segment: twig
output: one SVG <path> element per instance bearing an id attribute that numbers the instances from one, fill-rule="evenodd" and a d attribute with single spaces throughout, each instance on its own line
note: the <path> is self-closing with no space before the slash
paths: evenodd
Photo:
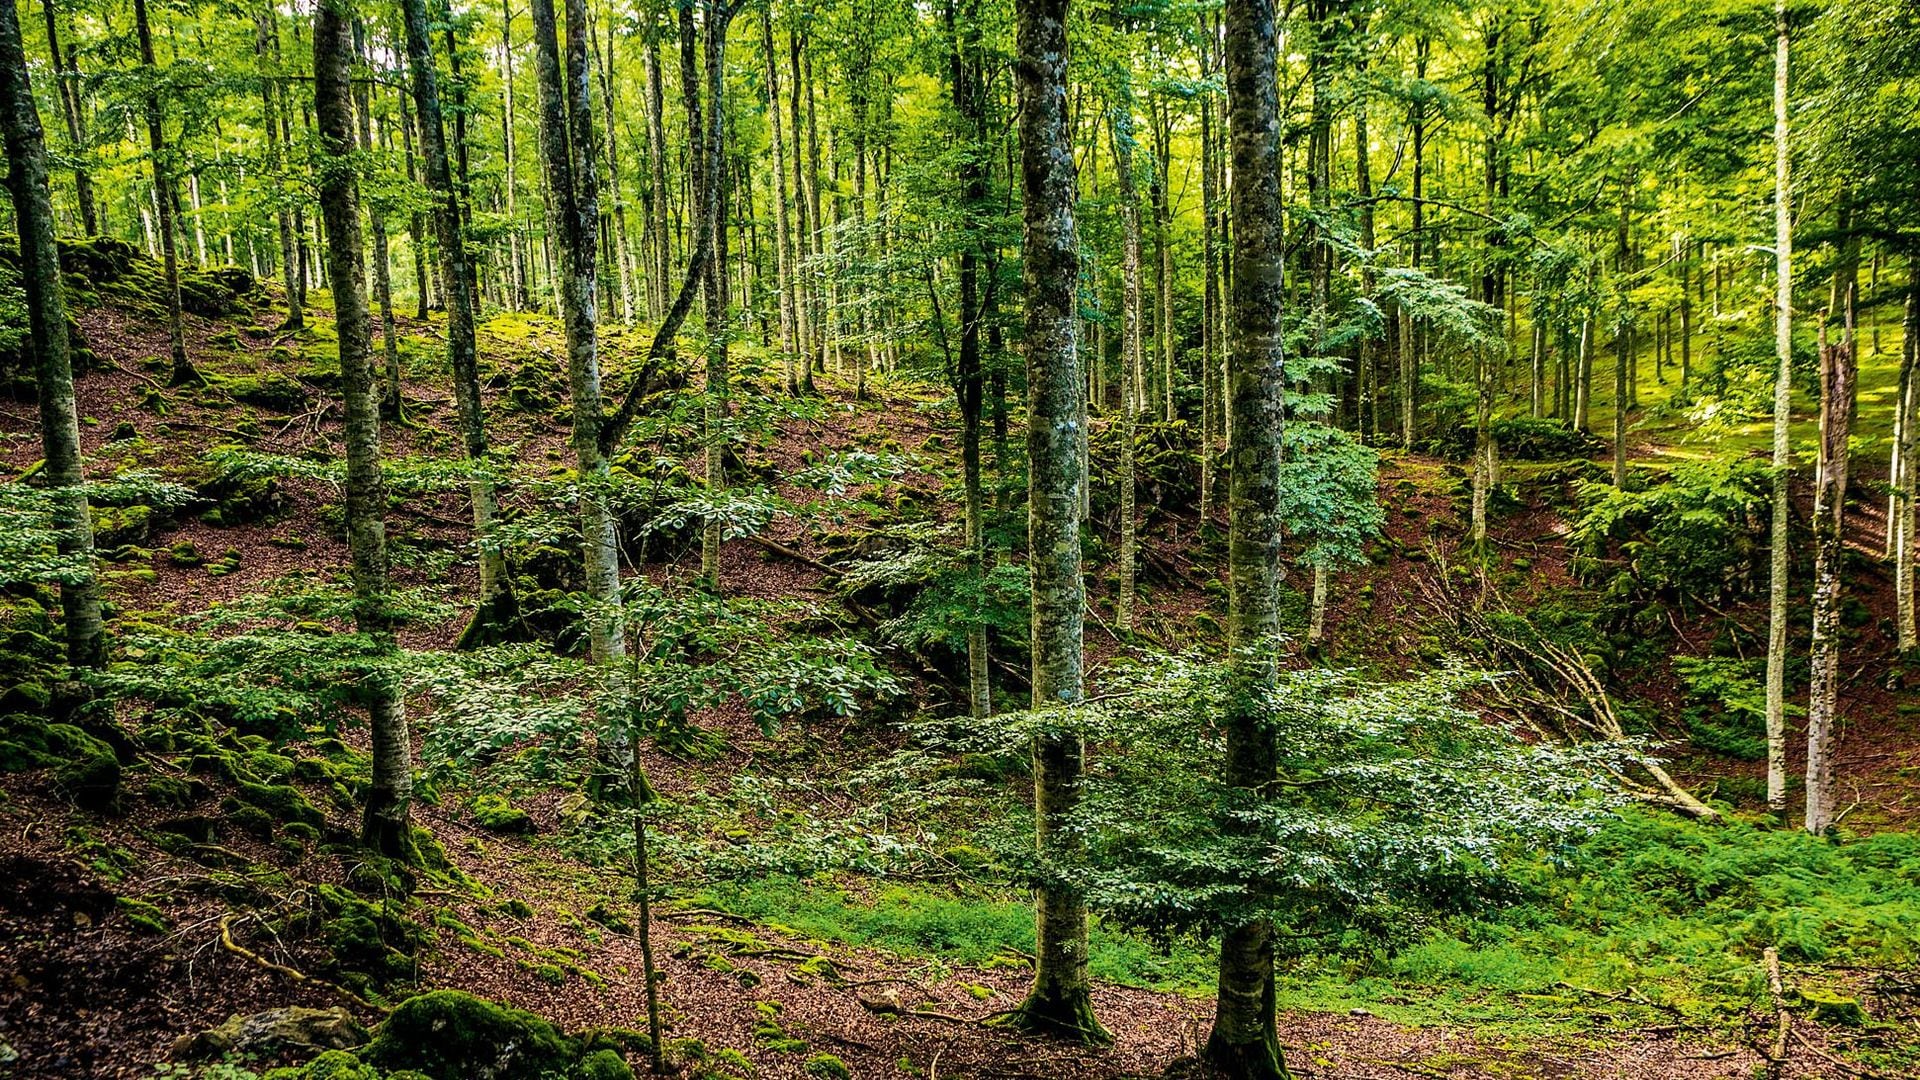
<path id="1" fill-rule="evenodd" d="M 1778 1066 L 1784 1063 L 1786 1043 L 1791 1027 L 1791 1017 L 1785 1006 L 1784 988 L 1777 948 L 1770 946 L 1763 951 L 1771 1002 L 1775 1015 L 1776 1029 L 1767 1055 L 1773 1071 L 1778 1071 Z"/>

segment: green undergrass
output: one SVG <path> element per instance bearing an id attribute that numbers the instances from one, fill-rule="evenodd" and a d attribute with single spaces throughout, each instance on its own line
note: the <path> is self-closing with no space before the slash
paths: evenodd
<path id="1" fill-rule="evenodd" d="M 1364 1007 L 1389 1019 L 1410 1023 L 1476 1023 L 1522 1036 L 1670 1022 L 1680 1016 L 1701 1027 L 1727 1031 L 1768 1009 L 1762 951 L 1778 947 L 1791 987 L 1849 994 L 1861 968 L 1911 972 L 1920 966 L 1920 837 L 1891 832 L 1839 844 L 1739 821 L 1707 826 L 1636 810 L 1624 813 L 1571 853 L 1562 868 L 1536 861 L 1515 868 L 1522 899 L 1505 910 L 1450 921 L 1419 943 L 1393 954 L 1306 959 L 1282 969 L 1281 1007 L 1319 1012 Z M 769 879 L 702 891 L 694 901 L 822 939 L 956 964 L 989 967 L 1034 947 L 1031 910 L 1011 891 L 863 882 L 834 884 Z M 1090 968 L 1103 981 L 1195 994 L 1210 992 L 1215 963 L 1211 942 L 1177 942 L 1167 948 L 1096 923 L 1090 939 Z M 1920 1047 L 1894 1047 L 1881 1061 L 1920 1066 Z"/>

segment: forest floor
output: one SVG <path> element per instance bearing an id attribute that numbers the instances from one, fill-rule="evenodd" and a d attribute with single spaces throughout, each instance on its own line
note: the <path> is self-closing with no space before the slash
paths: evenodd
<path id="1" fill-rule="evenodd" d="M 1026 983 L 1020 899 L 1004 890 L 840 877 L 829 882 L 684 883 L 656 929 L 667 1019 L 683 1062 L 718 1076 L 805 1077 L 810 1054 L 832 1053 L 856 1076 L 1117 1077 L 1156 1075 L 1206 1037 L 1205 947 L 1161 948 L 1104 928 L 1096 945 L 1097 1010 L 1117 1041 L 1097 1053 L 1016 1036 L 990 1023 L 1016 1003 Z M 354 857 L 225 829 L 188 848 L 156 839 L 186 816 L 220 817 L 217 780 L 186 807 L 131 800 L 111 816 L 75 809 L 39 774 L 9 776 L 0 798 L 0 1044 L 0 1077 L 153 1076 L 176 1038 L 273 1005 L 346 1005 L 370 1023 L 380 1012 L 329 978 L 326 947 L 277 936 L 360 873 Z M 1672 984 L 1728 979 L 1691 997 L 1630 980 L 1583 982 L 1572 964 L 1523 977 L 1479 971 L 1464 989 L 1436 990 L 1446 976 L 1499 957 L 1493 948 L 1460 956 L 1431 949 L 1415 957 L 1442 974 L 1414 979 L 1404 958 L 1392 977 L 1334 966 L 1304 972 L 1283 986 L 1282 1040 L 1297 1076 L 1352 1078 L 1745 1078 L 1763 1075 L 1774 1016 L 1751 958 L 1665 972 Z M 452 865 L 378 902 L 429 933 L 405 978 L 422 987 L 454 986 L 534 1010 L 568 1029 L 642 1026 L 643 986 L 622 873 L 584 861 L 559 839 L 571 796 L 555 790 L 516 801 L 532 816 L 531 836 L 501 836 L 478 825 L 467 800 L 447 791 L 415 809 Z M 79 382 L 84 449 L 102 473 L 133 465 L 189 473 L 210 445 L 240 437 L 262 452 L 329 456 L 340 418 L 324 390 L 329 333 L 324 313 L 301 335 L 279 334 L 265 309 L 241 321 L 195 320 L 190 345 L 214 383 L 279 371 L 306 387 L 301 403 L 236 403 L 236 389 L 163 393 L 151 369 L 168 350 L 163 329 L 121 310 L 87 310 L 80 323 L 104 365 Z M 324 512 L 339 497 L 320 482 L 287 481 L 271 521 L 236 525 L 173 521 L 134 545 L 150 555 L 108 567 L 109 595 L 119 617 L 159 622 L 251 594 L 287 574 L 345 567 L 346 548 Z M 1381 480 L 1390 536 L 1381 558 L 1343 578 L 1332 612 L 1330 653 L 1343 663 L 1394 671 L 1437 652 L 1424 583 L 1443 570 L 1462 530 L 1462 469 L 1441 459 L 1387 453 Z M 1857 830 L 1900 832 L 1920 813 L 1920 709 L 1889 646 L 1868 632 L 1849 659 L 1840 765 Z M 865 448 L 910 451 L 919 463 L 889 490 L 930 505 L 945 485 L 951 436 L 930 392 L 879 379 L 874 401 L 861 403 L 829 377 L 819 413 L 783 420 L 752 463 L 781 493 L 807 453 Z M 1803 963 L 1799 977 L 1868 1002 L 1875 1024 L 1864 1031 L 1796 1016 L 1780 1077 L 1895 1076 L 1863 1061 L 1916 1061 L 1911 932 L 1886 926 L 1875 965 Z M 805 776 L 874 762 L 901 738 L 887 723 L 859 718 L 770 734 L 721 709 L 700 719 L 721 746 L 712 756 L 645 755 L 650 777 L 669 796 L 713 789 L 752 764 Z M 486 323 L 481 352 L 503 358 L 487 385 L 495 441 L 530 471 L 563 467 L 567 434 L 552 408 L 565 397 L 550 323 L 506 315 Z M 1514 604 L 1538 604 L 1579 590 L 1565 536 L 1564 494 L 1521 469 L 1518 500 L 1495 520 L 1493 584 Z M 1147 524 L 1142 638 L 1177 645 L 1220 605 L 1207 530 L 1175 513 L 1154 513 Z M 785 517 L 767 533 L 786 553 L 743 540 L 727 544 L 719 581 L 728 595 L 836 604 L 821 528 Z M 399 582 L 465 593 L 472 585 L 463 500 L 449 494 L 408 500 L 393 513 Z M 451 407 L 430 325 L 403 318 L 410 424 L 388 427 L 388 453 L 451 456 Z M 1749 804 L 1758 765 L 1679 747 L 1675 771 L 1704 794 Z M 1750 602 L 1723 612 L 1668 612 L 1674 642 L 1752 635 L 1765 621 Z M 39 457 L 31 404 L 0 404 L 0 468 L 18 476 Z M 1682 690 L 1669 664 L 1639 670 L 1634 698 L 1654 712 L 1677 713 Z M 1108 581 L 1093 574 L 1088 650 L 1096 661 L 1128 647 L 1103 622 Z M 1885 572 L 1862 560 L 1860 596 L 1872 625 L 1891 618 Z M 331 833 L 353 830 L 353 808 L 306 784 Z M 410 627 L 407 646 L 450 647 L 461 619 Z M 913 687 L 915 709 L 937 709 L 954 689 L 931 671 Z M 645 568 L 654 578 L 692 578 L 698 555 L 683 550 Z M 1874 549 L 1873 498 L 1864 498 L 1855 547 Z M 637 347 L 612 334 L 609 383 Z M 1631 947 L 1659 955 L 1670 942 L 1651 934 Z M 288 756 L 325 755 L 317 740 Z"/>

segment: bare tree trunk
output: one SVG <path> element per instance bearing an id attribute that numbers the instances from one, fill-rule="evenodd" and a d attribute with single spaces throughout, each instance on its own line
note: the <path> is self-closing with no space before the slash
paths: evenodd
<path id="1" fill-rule="evenodd" d="M 346 515 L 355 599 L 356 629 L 390 651 L 395 647 L 388 609 L 390 591 L 384 520 L 386 493 L 381 471 L 379 402 L 374 376 L 357 179 L 346 163 L 355 148 L 350 79 L 353 55 L 348 0 L 321 0 L 316 9 L 313 35 L 315 108 L 322 153 L 329 159 L 319 171 L 319 200 L 328 238 L 328 276 L 335 303 L 347 454 Z M 412 751 L 398 674 L 377 664 L 362 675 L 362 690 L 372 729 L 373 777 L 365 810 L 362 841 L 389 856 L 412 857 L 410 818 Z"/>
<path id="2" fill-rule="evenodd" d="M 1236 680 L 1246 689 L 1234 698 L 1248 704 L 1278 679 L 1279 468 L 1284 395 L 1282 311 L 1285 293 L 1283 215 L 1279 178 L 1280 150 L 1276 14 L 1271 0 L 1227 0 L 1225 60 L 1233 175 L 1230 194 L 1233 233 L 1228 392 L 1232 405 L 1229 445 L 1229 645 Z M 1232 1080 L 1278 1080 L 1287 1076 L 1277 1035 L 1275 1012 L 1274 927 L 1269 920 L 1257 917 L 1227 930 L 1221 939 L 1217 1013 L 1202 1056 L 1212 1068 Z M 1277 765 L 1274 737 L 1263 716 L 1244 703 L 1227 718 L 1224 770 L 1230 784 L 1258 790 L 1274 781 Z"/>
<path id="3" fill-rule="evenodd" d="M 1916 424 L 1920 424 L 1920 276 L 1913 276 L 1914 260 L 1909 259 L 1909 293 L 1906 301 L 1899 400 L 1897 406 L 1901 416 L 1896 444 L 1897 480 L 1889 517 L 1889 530 L 1894 538 L 1894 572 L 1896 591 L 1898 646 L 1903 655 L 1911 653 L 1920 643 L 1916 638 L 1915 595 L 1915 511 L 1916 471 L 1920 469 L 1920 460 L 1916 460 Z"/>
<path id="4" fill-rule="evenodd" d="M 803 34 L 799 27 L 789 30 L 789 115 L 793 146 L 793 181 L 794 224 L 793 264 L 795 319 L 799 338 L 801 391 L 809 396 L 814 393 L 813 373 L 824 365 L 820 331 L 823 323 L 814 289 L 808 277 L 810 264 L 819 254 L 817 196 L 812 192 L 802 146 L 801 61 Z"/>
<path id="5" fill-rule="evenodd" d="M 383 419 L 403 420 L 404 405 L 396 327 L 391 297 L 390 258 L 384 208 L 377 199 L 367 206 L 367 223 L 371 241 L 371 261 L 373 269 L 374 292 L 380 315 L 385 366 L 385 383 L 381 402 Z M 371 91 L 369 81 L 358 84 L 356 99 L 360 150 L 370 155 L 374 149 L 371 124 Z M 356 55 L 362 63 L 370 63 L 371 56 L 363 24 L 356 18 L 353 30 Z"/>
<path id="6" fill-rule="evenodd" d="M 1855 344 L 1852 285 L 1843 301 L 1846 313 L 1843 341 L 1831 347 L 1822 328 L 1819 468 L 1813 521 L 1816 564 L 1813 591 L 1805 825 L 1809 833 L 1822 834 L 1834 824 L 1835 788 L 1833 753 L 1839 688 L 1840 616 L 1844 551 L 1844 512 L 1849 461 L 1849 446 L 1858 372 Z"/>
<path id="7" fill-rule="evenodd" d="M 16 6 L 0 3 L 0 135 L 4 135 L 10 188 L 19 238 L 20 274 L 24 291 L 35 371 L 47 487 L 58 499 L 54 520 L 57 552 L 78 564 L 76 575 L 59 586 L 69 665 L 76 670 L 103 668 L 106 662 L 106 645 L 90 513 L 86 496 L 72 372 L 72 348 L 64 288 L 60 273 L 44 131 L 34 101 Z"/>
<path id="8" fill-rule="evenodd" d="M 965 218 L 963 245 L 958 258 L 959 354 L 953 378 L 962 421 L 962 457 L 967 555 L 970 572 L 979 578 L 987 569 L 981 446 L 984 389 L 981 354 L 983 311 L 979 280 L 981 267 L 979 222 L 987 212 L 988 176 L 985 161 L 990 151 L 983 94 L 984 62 L 981 56 L 980 0 L 949 0 L 945 13 L 950 41 L 949 82 L 952 100 L 968 144 L 960 165 L 960 192 Z M 977 718 L 992 715 L 988 629 L 983 622 L 975 621 L 967 629 L 969 712 Z"/>
<path id="9" fill-rule="evenodd" d="M 48 46 L 57 81 L 56 85 L 74 161 L 73 167 L 77 198 L 84 232 L 89 236 L 99 235 L 100 227 L 91 175 L 85 164 L 89 146 L 79 87 L 79 76 L 74 45 L 69 41 L 66 52 L 62 52 L 54 0 L 42 0 Z"/>
<path id="10" fill-rule="evenodd" d="M 145 0 L 134 0 L 135 22 L 142 66 L 148 83 L 143 104 L 149 139 L 150 160 L 157 212 L 156 222 L 163 262 L 167 319 L 172 363 L 169 384 L 174 386 L 200 382 L 201 378 L 189 359 L 185 342 L 179 278 L 176 215 L 177 201 L 171 167 L 172 148 L 167 145 L 161 101 L 158 89 L 158 72 Z"/>
<path id="11" fill-rule="evenodd" d="M 1124 633 L 1133 630 L 1133 611 L 1136 587 L 1137 533 L 1137 485 L 1135 447 L 1140 413 L 1148 407 L 1143 338 L 1142 247 L 1139 199 L 1133 173 L 1133 135 L 1130 90 L 1111 108 L 1110 131 L 1119 196 L 1123 236 L 1123 265 L 1122 330 L 1124 351 L 1121 399 L 1121 446 L 1118 572 L 1114 610 L 1115 628 Z"/>
<path id="12" fill-rule="evenodd" d="M 475 613 L 460 640 L 465 647 L 513 637 L 519 633 L 520 614 L 503 553 L 491 542 L 498 509 L 493 483 L 485 473 L 489 450 L 479 378 L 475 321 L 470 291 L 460 286 L 470 275 L 459 189 L 455 183 L 447 147 L 437 71 L 433 56 L 424 0 L 402 0 L 405 34 L 427 186 L 434 195 L 433 218 L 448 315 L 448 353 L 461 438 L 469 463 L 478 470 L 469 484 L 475 535 L 479 545 L 480 593 Z M 419 257 L 421 233 L 416 231 L 416 261 Z"/>
<path id="13" fill-rule="evenodd" d="M 1029 552 L 1032 587 L 1032 689 L 1035 708 L 1073 707 L 1083 700 L 1083 605 L 1078 514 L 1081 479 L 1078 457 L 1080 404 L 1084 394 L 1076 352 L 1078 259 L 1074 219 L 1074 166 L 1066 106 L 1067 0 L 1032 0 L 1017 6 L 1017 79 L 1024 201 L 1025 336 L 1029 378 L 1028 441 L 1030 469 Z M 1089 1042 L 1110 1041 L 1092 1010 L 1087 954 L 1087 908 L 1082 894 L 1055 878 L 1042 884 L 1036 899 L 1036 961 L 1033 987 L 1011 1020 L 1018 1026 Z M 1033 747 L 1037 845 L 1042 854 L 1069 860 L 1079 853 L 1078 835 L 1064 829 L 1078 803 L 1085 749 L 1079 736 L 1037 739 Z"/>
<path id="14" fill-rule="evenodd" d="M 1768 751 L 1767 798 L 1769 810 L 1779 815 L 1786 812 L 1785 705 L 1785 671 L 1787 642 L 1791 456 L 1789 433 L 1791 398 L 1792 253 L 1788 94 L 1790 55 L 1789 25 L 1785 0 L 1775 0 L 1776 49 L 1773 93 L 1775 176 L 1774 206 L 1776 279 L 1775 316 L 1776 369 L 1772 450 L 1773 477 L 1770 551 L 1769 624 L 1766 675 L 1766 724 Z"/>
<path id="15" fill-rule="evenodd" d="M 786 188 L 785 152 L 779 78 L 771 7 L 761 13 L 772 157 L 769 194 L 775 212 L 774 253 L 780 329 L 780 347 L 785 386 L 790 395 L 800 393 L 798 367 L 803 365 L 799 312 L 794 289 L 795 269 Z"/>

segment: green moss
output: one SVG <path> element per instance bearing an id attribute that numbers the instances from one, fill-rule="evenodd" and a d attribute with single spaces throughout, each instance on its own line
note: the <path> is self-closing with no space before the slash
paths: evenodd
<path id="1" fill-rule="evenodd" d="M 298 380 L 277 372 L 264 371 L 255 373 L 215 376 L 211 377 L 211 385 L 236 401 L 288 414 L 306 408 L 312 393 Z"/>
<path id="2" fill-rule="evenodd" d="M 453 990 L 437 990 L 407 999 L 391 1014 L 361 1056 L 367 1061 L 386 1069 L 413 1068 L 436 1080 L 464 1080 L 486 1074 L 498 1080 L 540 1080 L 549 1074 L 572 1073 L 578 1051 L 575 1044 L 545 1020 L 533 1014 Z"/>
<path id="3" fill-rule="evenodd" d="M 80 807 L 99 810 L 111 808 L 117 801 L 122 774 L 121 766 L 113 750 L 104 742 L 71 725 L 56 724 L 47 726 L 46 746 L 49 752 L 64 759 L 54 773 L 55 785 L 60 792 Z"/>
<path id="4" fill-rule="evenodd" d="M 531 817 L 527 812 L 511 805 L 504 797 L 496 794 L 482 794 L 473 801 L 472 812 L 475 822 L 482 828 L 498 834 L 525 834 L 533 831 L 534 825 Z"/>
<path id="5" fill-rule="evenodd" d="M 236 796 L 240 801 L 268 812 L 281 821 L 299 821 L 318 826 L 324 823 L 324 817 L 298 789 L 286 784 L 256 784 L 242 781 L 239 785 Z"/>
<path id="6" fill-rule="evenodd" d="M 132 925 L 146 933 L 163 936 L 171 930 L 170 920 L 158 907 L 148 902 L 130 897 L 119 897 L 116 901 L 116 906 L 121 915 Z"/>
<path id="7" fill-rule="evenodd" d="M 1800 995 L 1805 1002 L 1812 1007 L 1813 1018 L 1820 1022 L 1853 1027 L 1862 1026 L 1867 1020 L 1859 1000 L 1832 991 L 1815 988 L 1801 988 Z"/>
<path id="8" fill-rule="evenodd" d="M 804 1069 L 808 1075 L 826 1080 L 851 1080 L 851 1071 L 843 1060 L 833 1054 L 819 1053 L 809 1057 L 804 1064 Z"/>
<path id="9" fill-rule="evenodd" d="M 609 1049 L 601 1049 L 588 1054 L 581 1062 L 576 1074 L 579 1080 L 633 1080 L 633 1071 L 624 1058 L 616 1051 Z"/>
<path id="10" fill-rule="evenodd" d="M 171 776 L 156 776 L 147 781 L 143 789 L 143 797 L 154 805 L 178 809 L 192 805 L 198 799 L 193 783 L 185 779 Z"/>

